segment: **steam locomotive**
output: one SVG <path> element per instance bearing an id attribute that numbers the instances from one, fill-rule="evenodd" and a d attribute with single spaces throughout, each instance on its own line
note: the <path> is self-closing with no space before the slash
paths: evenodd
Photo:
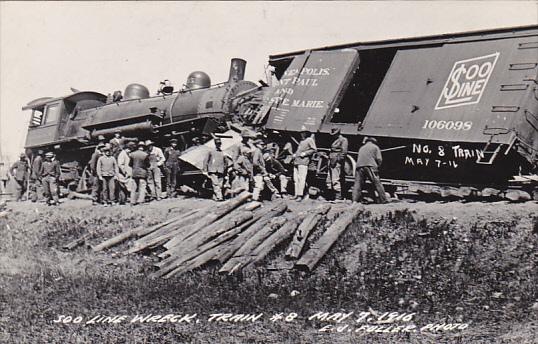
<path id="1" fill-rule="evenodd" d="M 129 84 L 123 94 L 116 92 L 113 97 L 96 92 L 75 92 L 67 96 L 55 98 L 39 98 L 28 103 L 23 109 L 32 111 L 25 145 L 29 156 L 33 156 L 38 150 L 55 151 L 62 164 L 62 181 L 75 180 L 90 158 L 99 138 L 103 138 L 108 141 L 118 130 L 124 137 L 135 137 L 143 140 L 150 139 L 159 145 L 166 146 L 172 137 L 176 137 L 184 148 L 188 147 L 194 137 L 206 137 L 216 131 L 222 130 L 226 123 L 234 115 L 243 99 L 262 87 L 253 82 L 244 80 L 246 61 L 235 57 L 231 62 L 228 81 L 212 86 L 210 77 L 202 71 L 197 71 L 190 74 L 183 89 L 174 93 L 172 86 L 164 85 L 158 95 L 150 96 L 150 92 L 145 86 L 138 84 Z"/>
<path id="2" fill-rule="evenodd" d="M 77 92 L 66 97 L 36 99 L 22 109 L 33 111 L 26 146 L 29 150 L 56 149 L 63 163 L 81 166 L 88 160 L 99 135 L 109 138 L 117 129 L 127 136 L 149 138 L 162 145 L 176 135 L 186 147 L 192 137 L 226 130 L 226 123 L 239 119 L 241 124 L 256 127 L 272 141 L 279 143 L 296 142 L 302 129 L 314 132 L 321 153 L 331 145 L 330 131 L 337 127 L 349 139 L 350 153 L 347 158 L 346 172 L 351 183 L 358 149 L 365 136 L 376 137 L 384 152 L 384 161 L 380 174 L 388 190 L 413 189 L 426 193 L 460 188 L 466 194 L 488 188 L 506 189 L 513 186 L 538 195 L 538 82 L 538 26 L 522 27 L 375 42 L 362 42 L 269 56 L 269 62 L 275 80 L 261 85 L 243 79 L 246 62 L 240 59 L 232 59 L 228 82 L 211 86 L 208 76 L 202 72 L 191 73 L 184 90 L 150 97 L 147 88 L 137 84 L 128 85 L 122 101 L 114 101 L 97 92 Z M 326 164 L 322 153 L 315 158 L 317 175 L 323 177 Z"/>

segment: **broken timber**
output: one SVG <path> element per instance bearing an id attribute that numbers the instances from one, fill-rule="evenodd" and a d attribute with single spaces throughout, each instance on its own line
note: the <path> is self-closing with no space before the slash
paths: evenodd
<path id="1" fill-rule="evenodd" d="M 219 273 L 232 273 L 239 269 L 249 261 L 251 252 L 257 247 L 279 227 L 283 225 L 285 221 L 285 219 L 277 217 L 286 211 L 287 207 L 284 203 L 277 205 L 273 211 L 274 215 L 265 222 L 261 221 L 257 222 L 253 227 L 260 228 L 241 245 L 233 255 L 223 266 L 219 271 Z"/>
<path id="2" fill-rule="evenodd" d="M 174 233 L 193 224 L 199 219 L 200 211 L 196 210 L 197 211 L 192 211 L 186 214 L 182 217 L 173 219 L 173 221 L 168 221 L 162 224 L 159 229 L 152 232 L 152 233 L 137 240 L 131 248 L 124 252 L 126 254 L 130 254 L 138 252 L 150 247 L 158 245 L 173 237 Z"/>
<path id="3" fill-rule="evenodd" d="M 304 219 L 297 229 L 293 239 L 289 246 L 288 250 L 286 252 L 286 258 L 291 260 L 292 259 L 296 259 L 299 257 L 302 250 L 310 233 L 317 225 L 321 219 L 330 209 L 330 205 L 323 205 L 316 209 Z"/>
<path id="4" fill-rule="evenodd" d="M 310 248 L 295 265 L 296 268 L 303 270 L 312 271 L 321 258 L 326 254 L 339 237 L 349 226 L 358 215 L 363 211 L 364 207 L 359 205 L 357 205 L 346 211 L 331 225 L 317 242 L 310 247 Z"/>
<path id="5" fill-rule="evenodd" d="M 199 234 L 191 237 L 178 245 L 167 251 L 163 254 L 170 256 L 170 257 L 157 264 L 162 269 L 169 265 L 183 263 L 191 252 L 194 251 L 213 238 L 217 237 L 239 226 L 253 218 L 253 214 L 249 212 L 241 212 L 229 218 L 224 218 L 203 229 Z"/>
<path id="6" fill-rule="evenodd" d="M 168 242 L 163 246 L 168 249 L 178 244 L 193 235 L 205 227 L 216 221 L 220 218 L 226 215 L 250 199 L 252 195 L 247 192 L 243 192 L 235 198 L 225 203 L 214 209 L 187 231 L 182 232 L 175 236 Z"/>
<path id="7" fill-rule="evenodd" d="M 179 265 L 174 264 L 174 269 L 170 271 L 170 267 L 167 269 L 170 273 L 159 271 L 154 274 L 168 278 L 174 275 L 188 271 L 198 267 L 210 261 L 218 261 L 223 264 L 226 261 L 241 247 L 250 239 L 254 237 L 258 232 L 262 231 L 267 224 L 274 218 L 285 212 L 287 208 L 285 204 L 278 204 L 272 208 L 260 210 L 261 217 L 255 216 L 255 218 L 241 226 L 241 231 L 239 235 L 233 239 L 225 242 L 208 250 L 199 256 L 189 261 Z"/>
<path id="8" fill-rule="evenodd" d="M 218 260 L 218 258 L 222 253 L 222 244 L 220 247 L 219 245 L 234 237 L 248 228 L 260 218 L 262 214 L 255 214 L 254 218 L 242 225 L 218 237 L 214 240 L 204 245 L 197 250 L 190 253 L 193 257 L 180 264 L 172 271 L 164 275 L 165 279 L 174 275 L 183 273 L 199 267 L 211 261 Z M 152 276 L 163 276 L 163 273 L 159 270 Z M 201 253 L 196 256 L 195 252 Z"/>
<path id="9" fill-rule="evenodd" d="M 182 214 L 182 215 L 172 218 L 162 223 L 152 226 L 148 228 L 141 226 L 121 233 L 97 245 L 92 248 L 94 252 L 98 252 L 109 248 L 119 244 L 131 238 L 136 237 L 143 236 L 151 233 L 174 222 L 178 221 L 185 217 L 186 214 Z M 186 213 L 191 214 L 192 212 Z"/>
<path id="10" fill-rule="evenodd" d="M 299 215 L 292 218 L 288 218 L 286 223 L 282 226 L 253 251 L 251 255 L 252 257 L 249 262 L 245 265 L 243 269 L 251 267 L 256 263 L 263 259 L 277 246 L 288 238 L 294 233 L 304 217 L 304 215 Z"/>

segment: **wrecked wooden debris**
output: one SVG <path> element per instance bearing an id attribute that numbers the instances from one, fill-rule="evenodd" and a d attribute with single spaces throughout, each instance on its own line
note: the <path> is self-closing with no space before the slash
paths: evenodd
<path id="1" fill-rule="evenodd" d="M 328 205 L 323 205 L 314 210 L 311 214 L 307 215 L 299 226 L 296 231 L 293 239 L 286 253 L 286 259 L 296 259 L 299 257 L 302 250 L 310 233 L 317 225 L 325 214 L 332 208 Z"/>
<path id="2" fill-rule="evenodd" d="M 365 208 L 361 205 L 355 205 L 343 213 L 326 231 L 318 240 L 316 243 L 312 244 L 310 248 L 300 259 L 295 265 L 296 268 L 303 270 L 312 271 L 319 261 L 329 250 L 339 237 L 349 226 L 353 221 Z"/>

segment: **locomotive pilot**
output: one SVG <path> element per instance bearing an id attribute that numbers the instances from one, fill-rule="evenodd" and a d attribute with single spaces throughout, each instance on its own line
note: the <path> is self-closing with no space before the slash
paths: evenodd
<path id="1" fill-rule="evenodd" d="M 335 137 L 330 149 L 328 167 L 328 174 L 326 180 L 327 188 L 334 193 L 334 200 L 342 200 L 342 185 L 345 185 L 345 173 L 344 168 L 345 160 L 348 150 L 348 140 L 341 134 L 341 130 L 338 128 L 333 128 L 331 131 L 331 136 Z"/>

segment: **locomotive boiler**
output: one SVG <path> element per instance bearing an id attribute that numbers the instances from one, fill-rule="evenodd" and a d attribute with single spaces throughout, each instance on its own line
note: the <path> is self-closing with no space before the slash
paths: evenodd
<path id="1" fill-rule="evenodd" d="M 145 86 L 138 84 L 131 84 L 126 87 L 122 98 L 118 97 L 119 91 L 113 97 L 92 91 L 76 92 L 67 96 L 55 98 L 38 98 L 22 108 L 32 112 L 25 145 L 30 156 L 38 150 L 55 151 L 62 165 L 62 179 L 76 179 L 76 171 L 80 172 L 90 158 L 99 137 L 103 137 L 108 141 L 118 130 L 124 137 L 135 137 L 139 139 L 150 139 L 163 146 L 174 136 L 186 148 L 193 137 L 208 135 L 219 130 L 236 110 L 242 95 L 259 88 L 255 83 L 244 80 L 246 61 L 236 58 L 231 61 L 229 77 L 227 81 L 213 86 L 209 77 L 205 72 L 197 71 L 190 74 L 183 89 L 174 93 L 170 86 L 164 86 L 157 95 L 151 95 Z"/>

